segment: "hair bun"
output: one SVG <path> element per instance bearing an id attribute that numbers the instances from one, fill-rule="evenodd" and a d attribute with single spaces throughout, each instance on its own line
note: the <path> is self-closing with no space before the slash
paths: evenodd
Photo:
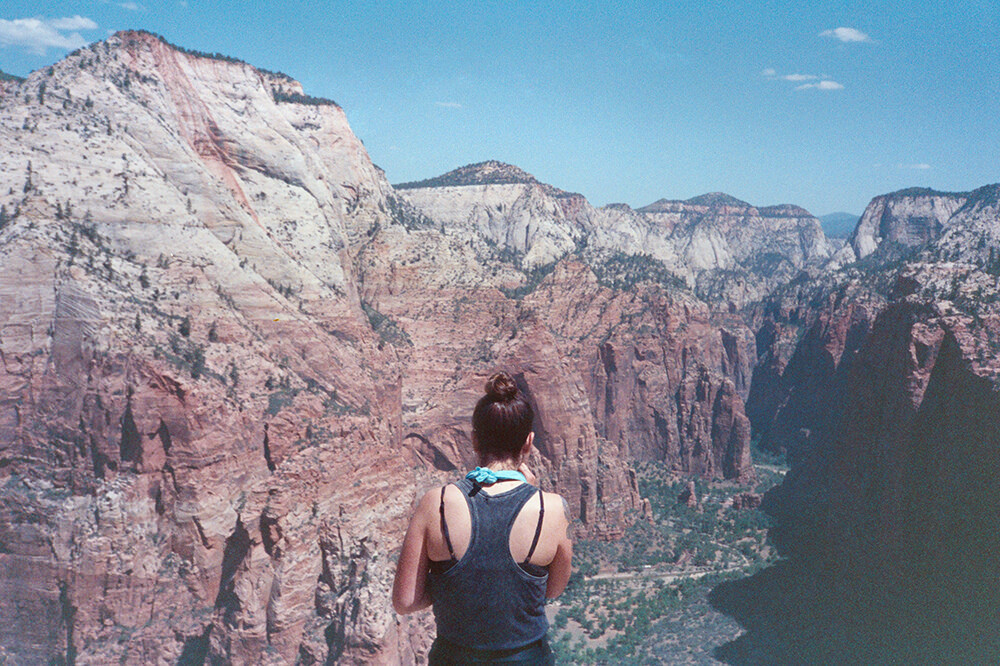
<path id="1" fill-rule="evenodd" d="M 505 372 L 501 371 L 491 376 L 487 381 L 485 387 L 486 394 L 492 401 L 499 402 L 508 402 L 514 399 L 518 392 L 517 385 L 511 376 Z"/>

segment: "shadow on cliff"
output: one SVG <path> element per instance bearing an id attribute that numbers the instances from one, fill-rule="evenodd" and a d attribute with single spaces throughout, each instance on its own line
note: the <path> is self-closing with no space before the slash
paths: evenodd
<path id="1" fill-rule="evenodd" d="M 737 620 L 746 630 L 738 639 L 716 648 L 713 656 L 728 664 L 841 664 L 998 663 L 1000 648 L 996 617 L 998 600 L 997 594 L 955 579 L 963 577 L 957 570 L 939 581 L 929 577 L 901 582 L 898 575 L 882 575 L 876 571 L 858 572 L 855 578 L 831 576 L 804 563 L 785 561 L 744 579 L 720 584 L 708 596 L 713 607 Z"/>
<path id="2" fill-rule="evenodd" d="M 708 597 L 713 607 L 735 619 L 746 630 L 740 637 L 715 649 L 716 658 L 729 664 L 956 663 L 1000 663 L 1000 529 L 1000 397 L 991 378 L 972 370 L 970 332 L 928 316 L 926 311 L 901 304 L 881 313 L 849 379 L 842 420 L 795 466 L 782 484 L 766 494 L 762 508 L 777 522 L 769 535 L 784 560 L 749 577 L 716 586 Z"/>

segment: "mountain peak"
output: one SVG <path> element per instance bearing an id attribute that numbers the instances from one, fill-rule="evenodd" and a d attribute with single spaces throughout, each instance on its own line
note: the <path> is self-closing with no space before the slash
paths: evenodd
<path id="1" fill-rule="evenodd" d="M 144 30 L 122 30 L 115 33 L 112 37 L 117 39 L 121 45 L 126 47 L 143 42 L 158 42 L 176 51 L 192 57 L 202 58 L 244 65 L 252 67 L 256 70 L 289 82 L 295 81 L 292 77 L 282 72 L 272 71 L 252 65 L 243 60 L 216 52 L 210 53 L 186 48 L 170 42 L 159 34 Z"/>
<path id="2" fill-rule="evenodd" d="M 750 208 L 750 204 L 725 193 L 719 192 L 711 192 L 684 200 L 677 200 L 662 198 L 653 203 L 639 209 L 639 212 L 652 213 L 670 211 L 675 211 L 684 206 L 702 206 L 713 208 L 727 206 L 731 207 Z"/>
<path id="3" fill-rule="evenodd" d="M 183 47 L 170 42 L 160 35 L 144 30 L 123 30 L 115 33 L 106 40 L 82 47 L 70 53 L 61 61 L 53 66 L 57 69 L 61 67 L 70 71 L 91 67 L 100 61 L 100 56 L 105 53 L 134 55 L 144 52 L 162 52 L 165 48 L 194 60 L 211 60 L 249 69 L 257 73 L 270 89 L 273 99 L 277 103 L 288 103 L 318 106 L 330 106 L 341 108 L 334 100 L 304 94 L 300 83 L 285 73 L 258 67 L 238 58 L 218 53 L 209 53 Z M 141 78 L 152 73 L 142 70 L 142 65 L 137 65 L 134 57 L 129 57 L 124 71 L 116 74 L 120 79 L 123 75 L 127 83 L 132 69 Z M 155 56 L 152 61 L 146 63 L 146 67 L 160 67 Z"/>
<path id="4" fill-rule="evenodd" d="M 686 200 L 685 203 L 694 205 L 714 207 L 723 206 L 746 207 L 751 207 L 751 204 L 736 198 L 728 194 L 721 192 L 709 192 Z"/>
<path id="5" fill-rule="evenodd" d="M 952 192 L 940 191 L 924 187 L 912 187 L 889 193 L 883 196 L 890 198 L 915 197 L 967 197 L 972 193 L 968 192 Z"/>
<path id="6" fill-rule="evenodd" d="M 495 160 L 490 160 L 482 162 L 463 166 L 436 177 L 423 180 L 403 183 L 394 185 L 395 189 L 410 189 L 436 187 L 478 185 L 499 184 L 536 184 L 540 182 L 532 175 L 516 166 Z"/>

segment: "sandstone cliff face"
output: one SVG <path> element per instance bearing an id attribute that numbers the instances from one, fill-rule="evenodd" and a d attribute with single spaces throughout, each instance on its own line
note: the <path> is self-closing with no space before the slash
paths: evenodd
<path id="1" fill-rule="evenodd" d="M 575 250 L 585 231 L 573 217 L 576 212 L 572 196 L 553 196 L 539 183 L 516 183 L 512 184 L 488 184 L 401 190 L 402 194 L 425 215 L 450 226 L 464 226 L 496 244 L 522 257 L 521 266 L 528 270 L 549 264 Z"/>
<path id="2" fill-rule="evenodd" d="M 818 269 L 835 251 L 823 233 L 819 221 L 803 209 L 788 205 L 759 208 L 717 192 L 685 201 L 662 200 L 636 211 L 620 203 L 595 210 L 581 195 L 566 193 L 540 182 L 516 167 L 493 162 L 464 167 L 427 181 L 403 184 L 399 193 L 427 216 L 481 232 L 500 247 L 514 253 L 525 269 L 539 268 L 575 252 L 598 270 L 603 265 L 629 257 L 643 257 L 662 273 L 683 282 L 709 301 L 732 302 L 735 309 L 762 298 L 770 289 L 791 279 L 803 268 Z"/>
<path id="3" fill-rule="evenodd" d="M 868 207 L 869 221 L 884 213 L 895 239 L 904 238 L 906 229 L 923 228 L 928 211 L 949 211 L 943 231 L 922 243 L 915 236 L 909 239 L 910 262 L 898 264 L 900 242 L 891 241 L 864 262 L 838 267 L 828 264 L 832 270 L 820 278 L 791 284 L 775 291 L 751 313 L 751 323 L 757 330 L 759 364 L 755 368 L 747 408 L 764 448 L 792 450 L 831 427 L 846 391 L 846 378 L 857 351 L 866 340 L 876 316 L 891 300 L 918 293 L 924 302 L 948 301 L 948 307 L 970 313 L 982 311 L 996 287 L 991 276 L 1000 271 L 1000 238 L 995 226 L 1000 213 L 997 186 L 991 184 L 966 195 L 924 195 L 920 206 L 903 206 L 910 198 L 898 194 L 876 197 Z M 856 232 L 861 236 L 864 224 Z"/>
<path id="4" fill-rule="evenodd" d="M 621 462 L 634 459 L 666 461 L 679 471 L 724 479 L 752 475 L 748 454 L 749 431 L 739 391 L 745 391 L 751 363 L 750 334 L 738 321 L 724 321 L 693 297 L 649 282 L 626 292 L 600 283 L 588 266 L 567 257 L 546 271 L 522 275 L 488 239 L 446 225 L 443 232 L 387 227 L 358 255 L 358 273 L 365 302 L 406 336 L 399 351 L 404 369 L 402 394 L 405 440 L 419 458 L 445 471 L 471 465 L 469 420 L 484 379 L 495 367 L 509 367 L 535 405 L 538 460 L 557 490 L 565 495 L 593 535 L 619 535 L 627 511 L 638 509 L 634 476 Z M 702 378 L 698 389 L 691 386 L 691 376 Z"/>
<path id="5" fill-rule="evenodd" d="M 968 193 L 947 193 L 917 188 L 913 188 L 877 197 L 869 204 L 849 240 L 849 244 L 856 259 L 865 258 L 880 248 L 885 258 L 909 248 L 925 245 L 939 238 L 949 219 L 968 199 Z"/>
<path id="6" fill-rule="evenodd" d="M 0 654 L 14 661 L 165 663 L 219 659 L 234 663 L 411 663 L 423 659 L 431 639 L 428 615 L 399 619 L 387 603 L 396 553 L 415 495 L 471 463 L 467 423 L 485 376 L 501 365 L 513 371 L 539 413 L 537 466 L 542 483 L 568 497 L 580 533 L 613 538 L 640 506 L 630 459 L 664 459 L 679 472 L 728 479 L 750 475 L 748 423 L 742 406 L 753 362 L 752 334 L 733 316 L 714 313 L 698 299 L 624 263 L 600 275 L 569 255 L 588 231 L 585 200 L 537 183 L 473 184 L 505 210 L 530 210 L 521 227 L 505 218 L 423 214 L 392 191 L 333 102 L 306 97 L 294 80 L 237 62 L 180 50 L 147 33 L 126 32 L 81 50 L 0 98 L 0 203 L 8 217 L 0 232 Z"/>
<path id="7" fill-rule="evenodd" d="M 786 205 L 757 208 L 723 193 L 711 193 L 685 201 L 662 200 L 638 210 L 657 224 L 670 231 L 679 242 L 681 255 L 686 264 L 697 269 L 742 269 L 767 274 L 801 268 L 808 263 L 828 258 L 833 249 L 823 233 L 818 220 L 802 208 Z"/>
<path id="8" fill-rule="evenodd" d="M 394 659 L 411 644 L 385 604 L 393 551 L 419 480 L 393 453 L 401 438 L 398 373 L 391 350 L 383 350 L 355 296 L 341 253 L 386 215 L 388 189 L 336 105 L 295 103 L 297 83 L 244 65 L 182 53 L 147 34 L 123 33 L 83 50 L 20 85 L 32 94 L 5 97 L 0 108 L 4 207 L 14 217 L 0 233 L 0 342 L 3 357 L 0 440 L 4 485 L 2 496 L 3 645 L 14 661 L 59 658 L 85 663 L 175 661 L 210 654 L 238 663 L 324 660 L 333 648 L 345 659 Z"/>
<path id="9" fill-rule="evenodd" d="M 757 307 L 757 316 L 760 323 L 756 337 L 758 362 L 754 368 L 746 409 L 753 426 L 754 436 L 762 448 L 777 452 L 788 452 L 796 460 L 815 443 L 823 441 L 825 433 L 835 425 L 840 416 L 846 389 L 846 380 L 860 347 L 867 339 L 872 322 L 885 303 L 885 298 L 854 274 L 848 274 L 826 283 L 805 285 L 785 290 Z"/>

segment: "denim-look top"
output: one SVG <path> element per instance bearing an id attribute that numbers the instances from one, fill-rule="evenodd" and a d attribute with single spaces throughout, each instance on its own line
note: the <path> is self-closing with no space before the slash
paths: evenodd
<path id="1" fill-rule="evenodd" d="M 438 636 L 460 646 L 479 649 L 509 649 L 525 646 L 545 636 L 548 626 L 545 610 L 545 595 L 548 573 L 542 566 L 516 563 L 510 554 L 509 543 L 511 529 L 520 510 L 538 489 L 526 483 L 507 491 L 491 495 L 478 491 L 478 486 L 468 478 L 455 483 L 466 499 L 471 516 L 471 535 L 468 548 L 463 557 L 446 569 L 432 565 L 428 578 Z M 442 531 L 450 545 L 442 510 Z M 542 526 L 539 520 L 535 543 Z"/>

